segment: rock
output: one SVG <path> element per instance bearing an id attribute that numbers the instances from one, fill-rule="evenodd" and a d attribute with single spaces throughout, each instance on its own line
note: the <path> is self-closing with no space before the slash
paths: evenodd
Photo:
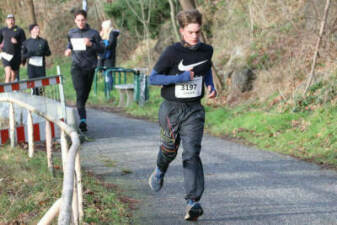
<path id="1" fill-rule="evenodd" d="M 253 86 L 253 82 L 256 78 L 255 73 L 254 75 L 253 71 L 248 68 L 242 68 L 242 69 L 234 71 L 231 76 L 231 90 L 239 90 L 241 93 L 246 92 L 252 90 Z"/>
<path id="2" fill-rule="evenodd" d="M 252 70 L 248 66 L 247 59 L 249 55 L 249 48 L 242 46 L 238 46 L 233 49 L 230 58 L 225 66 L 224 71 L 223 80 L 225 81 L 225 85 L 231 93 L 234 91 L 238 91 L 242 93 L 248 91 L 252 90 L 253 86 L 253 81 L 256 77 Z"/>

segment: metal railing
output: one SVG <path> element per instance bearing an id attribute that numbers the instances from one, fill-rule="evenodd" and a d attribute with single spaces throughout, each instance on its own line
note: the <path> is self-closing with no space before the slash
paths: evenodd
<path id="1" fill-rule="evenodd" d="M 127 74 L 129 73 L 133 74 L 133 82 L 139 74 L 139 71 L 132 69 L 123 68 L 119 67 L 107 68 L 99 67 L 95 69 L 94 82 L 94 94 L 97 95 L 97 84 L 98 74 L 101 70 L 102 71 L 102 75 L 104 79 L 104 89 L 105 97 L 106 99 L 110 99 L 110 92 L 113 88 L 115 84 L 126 84 L 127 82 Z M 111 83 L 111 88 L 109 88 L 109 82 L 112 82 Z M 111 74 L 111 77 L 109 77 L 109 74 Z M 109 81 L 109 79 L 112 79 L 112 81 Z"/>
<path id="2" fill-rule="evenodd" d="M 133 100 L 141 106 L 145 105 L 145 101 L 149 99 L 149 91 L 148 76 L 146 75 L 149 72 L 147 68 L 138 68 L 130 69 L 118 67 L 111 68 L 99 67 L 95 69 L 94 82 L 94 95 L 97 96 L 97 85 L 98 75 L 100 71 L 104 81 L 104 91 L 105 99 L 109 100 L 111 97 L 111 90 L 118 85 L 123 85 L 127 84 L 130 86 L 132 85 L 134 92 Z M 133 77 L 128 79 L 127 74 L 133 75 Z"/>

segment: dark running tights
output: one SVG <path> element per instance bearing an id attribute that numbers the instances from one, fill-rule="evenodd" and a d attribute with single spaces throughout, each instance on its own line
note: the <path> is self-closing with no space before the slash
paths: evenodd
<path id="1" fill-rule="evenodd" d="M 86 70 L 76 67 L 73 66 L 71 70 L 73 86 L 74 86 L 76 93 L 76 103 L 80 119 L 86 119 L 86 112 L 85 105 L 90 93 L 94 75 L 94 69 Z"/>

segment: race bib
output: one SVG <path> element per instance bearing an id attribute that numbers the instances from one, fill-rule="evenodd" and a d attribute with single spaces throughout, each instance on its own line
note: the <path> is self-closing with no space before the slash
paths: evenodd
<path id="1" fill-rule="evenodd" d="M 11 61 L 14 55 L 9 54 L 5 52 L 1 52 L 1 58 L 2 58 L 9 62 Z"/>
<path id="2" fill-rule="evenodd" d="M 34 66 L 41 67 L 43 66 L 43 57 L 39 56 L 32 56 L 34 57 L 30 57 L 29 60 L 29 64 Z"/>
<path id="3" fill-rule="evenodd" d="M 72 38 L 71 41 L 72 46 L 74 51 L 84 51 L 86 50 L 86 46 L 84 40 L 84 38 Z"/>
<path id="4" fill-rule="evenodd" d="M 201 96 L 202 92 L 202 78 L 201 76 L 199 77 L 193 77 L 195 78 L 191 81 L 185 83 L 177 84 L 175 86 L 175 97 L 178 98 L 190 98 L 197 97 Z"/>

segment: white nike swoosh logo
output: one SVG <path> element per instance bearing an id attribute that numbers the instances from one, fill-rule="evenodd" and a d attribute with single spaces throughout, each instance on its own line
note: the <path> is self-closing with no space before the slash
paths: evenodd
<path id="1" fill-rule="evenodd" d="M 178 67 L 179 70 L 182 71 L 189 71 L 193 69 L 195 67 L 208 61 L 209 60 L 206 60 L 192 64 L 188 65 L 183 65 L 183 59 L 182 59 L 179 64 Z"/>

